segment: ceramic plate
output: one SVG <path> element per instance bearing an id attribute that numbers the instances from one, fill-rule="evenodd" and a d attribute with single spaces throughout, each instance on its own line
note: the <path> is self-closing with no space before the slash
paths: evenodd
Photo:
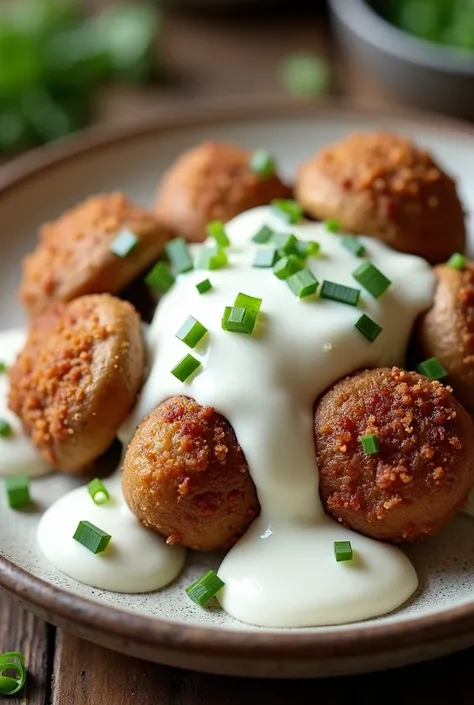
<path id="1" fill-rule="evenodd" d="M 199 610 L 187 597 L 183 589 L 206 569 L 218 566 L 221 555 L 192 555 L 180 580 L 158 593 L 147 595 L 119 595 L 87 587 L 62 575 L 40 557 L 35 546 L 35 530 L 40 514 L 53 500 L 74 486 L 75 480 L 60 475 L 34 481 L 35 509 L 27 513 L 0 512 L 0 585 L 45 619 L 97 643 L 157 662 L 212 672 L 242 675 L 305 677 L 366 671 L 424 659 L 474 644 L 474 519 L 462 514 L 436 538 L 407 549 L 420 577 L 420 588 L 409 603 L 395 613 L 370 621 L 345 626 L 291 630 L 274 630 L 251 627 L 238 623 L 219 609 Z M 403 117 L 333 106 L 321 108 L 270 101 L 257 106 L 231 105 L 192 112 L 192 117 L 170 115 L 133 127 L 86 133 L 69 142 L 32 153 L 0 173 L 0 285 L 1 291 L 0 326 L 4 329 L 24 324 L 24 317 L 16 299 L 21 257 L 34 246 L 38 224 L 54 216 L 94 192 L 120 190 L 145 205 L 149 205 L 161 174 L 182 150 L 208 138 L 237 141 L 251 148 L 264 147 L 278 156 L 284 175 L 290 180 L 298 164 L 323 145 L 355 129 L 389 128 L 406 134 L 433 151 L 442 164 L 458 178 L 461 196 L 469 212 L 474 214 L 474 132 L 469 127 L 427 116 Z M 0 485 L 0 507 L 6 504 Z"/>

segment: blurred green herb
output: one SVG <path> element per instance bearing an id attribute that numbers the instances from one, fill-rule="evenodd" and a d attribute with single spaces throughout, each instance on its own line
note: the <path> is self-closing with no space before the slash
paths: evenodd
<path id="1" fill-rule="evenodd" d="M 329 63 L 324 57 L 308 52 L 290 53 L 284 57 L 278 68 L 278 76 L 283 87 L 290 92 L 299 95 L 308 96 L 321 94 L 327 92 L 330 86 L 331 80 L 331 75 Z"/>

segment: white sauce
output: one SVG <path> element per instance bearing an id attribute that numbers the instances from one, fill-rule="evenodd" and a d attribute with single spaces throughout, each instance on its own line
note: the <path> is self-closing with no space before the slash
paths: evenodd
<path id="1" fill-rule="evenodd" d="M 41 457 L 23 431 L 21 423 L 17 416 L 8 407 L 9 382 L 7 374 L 0 374 L 0 419 L 7 421 L 12 429 L 12 434 L 6 438 L 0 437 L 0 476 L 19 475 L 39 476 L 50 472 L 51 468 Z M 17 356 L 24 346 L 28 334 L 24 329 L 4 331 L 0 332 L 0 361 L 10 367 L 15 361 Z"/>

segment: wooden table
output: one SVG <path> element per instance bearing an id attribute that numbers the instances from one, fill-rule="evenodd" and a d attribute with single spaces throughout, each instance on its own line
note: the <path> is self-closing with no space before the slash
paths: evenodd
<path id="1" fill-rule="evenodd" d="M 0 652 L 18 650 L 25 654 L 30 673 L 27 686 L 21 697 L 8 699 L 10 703 L 34 705 L 241 705 L 285 705 L 301 704 L 345 705 L 349 702 L 380 705 L 390 696 L 402 705 L 473 705 L 474 689 L 470 679 L 474 657 L 474 649 L 434 662 L 387 673 L 341 679 L 310 681 L 256 681 L 203 675 L 150 664 L 110 652 L 64 633 L 26 613 L 6 597 L 0 595 Z M 278 62 L 287 52 L 305 50 L 317 51 L 331 57 L 337 76 L 342 77 L 340 61 L 334 50 L 326 22 L 320 18 L 296 17 L 291 13 L 285 17 L 273 16 L 259 19 L 208 20 L 172 15 L 167 18 L 165 26 L 165 58 L 172 69 L 166 86 L 152 90 L 114 90 L 107 93 L 101 104 L 99 120 L 133 119 L 137 114 L 190 100 L 216 96 L 281 93 L 275 70 Z M 334 90 L 383 101 L 388 99 L 364 77 L 351 70 L 344 73 L 345 81 L 336 81 Z"/>

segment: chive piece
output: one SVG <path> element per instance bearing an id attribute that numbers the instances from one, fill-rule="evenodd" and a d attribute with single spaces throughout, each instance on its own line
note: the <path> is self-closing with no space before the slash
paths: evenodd
<path id="1" fill-rule="evenodd" d="M 294 255 L 289 255 L 288 257 L 284 257 L 277 262 L 273 267 L 273 274 L 283 281 L 303 268 L 303 265 L 300 259 Z"/>
<path id="2" fill-rule="evenodd" d="M 29 480 L 28 476 L 21 476 L 11 476 L 6 478 L 6 489 L 9 507 L 17 509 L 24 507 L 30 503 Z"/>
<path id="3" fill-rule="evenodd" d="M 163 294 L 167 292 L 172 287 L 175 282 L 175 279 L 168 266 L 163 262 L 157 262 L 155 265 L 146 277 L 145 281 L 147 285 L 156 291 Z"/>
<path id="4" fill-rule="evenodd" d="M 277 253 L 275 248 L 269 248 L 267 249 L 261 249 L 256 252 L 253 263 L 253 267 L 260 268 L 266 268 L 273 267 L 277 258 Z"/>
<path id="5" fill-rule="evenodd" d="M 184 383 L 201 365 L 201 362 L 188 353 L 170 372 L 179 380 Z"/>
<path id="6" fill-rule="evenodd" d="M 353 552 L 352 547 L 350 541 L 335 541 L 334 544 L 334 552 L 335 558 L 337 562 L 346 561 L 351 561 L 353 558 Z"/>
<path id="7" fill-rule="evenodd" d="M 331 300 L 356 307 L 358 304 L 361 292 L 360 290 L 326 280 L 323 282 L 320 294 L 320 298 Z"/>
<path id="8" fill-rule="evenodd" d="M 366 247 L 362 244 L 358 238 L 352 235 L 345 235 L 341 237 L 341 243 L 345 249 L 353 254 L 358 257 L 363 257 L 366 253 Z"/>
<path id="9" fill-rule="evenodd" d="M 279 250 L 282 256 L 292 254 L 299 255 L 299 242 L 297 238 L 293 234 L 289 233 L 274 233 L 273 237 L 273 241 L 275 245 Z"/>
<path id="10" fill-rule="evenodd" d="M 106 503 L 110 500 L 110 496 L 108 491 L 100 479 L 96 478 L 88 482 L 87 489 L 89 494 L 96 505 L 101 505 Z"/>
<path id="11" fill-rule="evenodd" d="M 313 294 L 316 293 L 318 282 L 317 280 L 309 269 L 303 269 L 292 275 L 286 279 L 286 283 L 295 295 L 300 298 L 304 298 Z"/>
<path id="12" fill-rule="evenodd" d="M 209 571 L 187 588 L 186 587 L 186 592 L 191 599 L 197 604 L 202 607 L 206 605 L 224 586 L 225 584 L 212 569 Z"/>
<path id="13" fill-rule="evenodd" d="M 365 454 L 370 455 L 379 453 L 380 449 L 379 440 L 375 434 L 366 434 L 360 437 L 360 441 L 362 445 Z"/>
<path id="14" fill-rule="evenodd" d="M 259 313 L 262 302 L 262 298 L 253 297 L 240 292 L 236 297 L 234 303 L 234 307 L 244 307 L 252 311 L 256 314 Z"/>
<path id="15" fill-rule="evenodd" d="M 341 229 L 341 225 L 339 221 L 335 219 L 328 219 L 324 221 L 324 224 L 328 232 L 335 233 L 339 233 Z"/>
<path id="16" fill-rule="evenodd" d="M 229 306 L 226 306 L 221 321 L 222 329 L 226 331 L 228 330 L 227 325 L 230 315 L 231 312 L 233 307 Z"/>
<path id="17" fill-rule="evenodd" d="M 213 288 L 211 283 L 209 279 L 206 279 L 196 284 L 196 289 L 198 290 L 199 294 L 203 294 L 212 289 Z"/>
<path id="18" fill-rule="evenodd" d="M 274 232 L 268 225 L 263 225 L 257 233 L 252 237 L 252 241 L 258 244 L 266 244 L 274 234 Z"/>
<path id="19" fill-rule="evenodd" d="M 354 279 L 375 298 L 379 298 L 389 287 L 392 282 L 387 278 L 370 262 L 363 262 L 352 274 Z"/>
<path id="20" fill-rule="evenodd" d="M 320 252 L 320 244 L 315 241 L 298 241 L 297 250 L 296 254 L 301 257 L 305 259 L 308 257 L 315 257 L 319 256 Z"/>
<path id="21" fill-rule="evenodd" d="M 0 374 L 2 374 L 6 373 L 7 369 L 7 367 L 6 363 L 2 362 L 0 362 Z"/>
<path id="22" fill-rule="evenodd" d="M 0 694 L 5 695 L 13 695 L 19 692 L 24 686 L 26 681 L 27 673 L 24 656 L 18 652 L 7 652 L 0 655 Z M 2 675 L 6 672 L 12 672 L 11 676 Z"/>
<path id="23" fill-rule="evenodd" d="M 291 199 L 272 199 L 271 204 L 275 213 L 281 217 L 287 222 L 291 224 L 297 224 L 302 218 L 303 214 L 303 210 L 299 203 Z"/>
<path id="24" fill-rule="evenodd" d="M 278 73 L 281 83 L 286 90 L 294 94 L 302 96 L 313 96 L 322 94 L 327 92 L 330 86 L 331 80 L 331 75 L 329 62 L 326 58 L 310 52 L 299 51 L 290 53 L 284 57 L 279 68 Z"/>
<path id="25" fill-rule="evenodd" d="M 230 246 L 230 241 L 228 237 L 223 223 L 219 220 L 215 220 L 207 224 L 207 234 L 214 239 L 219 247 L 224 248 Z"/>
<path id="26" fill-rule="evenodd" d="M 249 167 L 251 171 L 262 179 L 268 179 L 274 176 L 276 169 L 276 164 L 274 159 L 270 153 L 262 149 L 257 149 L 252 155 L 249 163 Z"/>
<path id="27" fill-rule="evenodd" d="M 442 364 L 436 357 L 433 357 L 421 362 L 417 367 L 417 371 L 431 380 L 438 380 L 443 378 L 447 376 L 447 372 Z"/>
<path id="28" fill-rule="evenodd" d="M 130 255 L 137 246 L 139 241 L 138 237 L 131 230 L 124 228 L 117 235 L 111 243 L 109 248 L 112 253 L 121 258 L 124 258 Z"/>
<path id="29" fill-rule="evenodd" d="M 365 314 L 362 314 L 359 319 L 355 322 L 354 326 L 371 342 L 375 341 L 382 331 L 381 327 L 369 317 Z"/>
<path id="30" fill-rule="evenodd" d="M 183 238 L 179 237 L 171 240 L 165 245 L 165 250 L 171 265 L 172 270 L 175 275 L 187 272 L 193 269 L 193 261 L 186 242 Z"/>
<path id="31" fill-rule="evenodd" d="M 255 326 L 257 314 L 255 311 L 248 308 L 235 306 L 233 307 L 229 307 L 231 311 L 227 311 L 227 306 L 225 313 L 225 330 L 229 332 L 241 333 L 242 334 L 251 335 Z"/>
<path id="32" fill-rule="evenodd" d="M 2 419 L 0 419 L 0 437 L 7 438 L 11 436 L 13 432 L 13 430 L 11 426 L 6 420 Z"/>
<path id="33" fill-rule="evenodd" d="M 449 259 L 447 263 L 451 268 L 458 270 L 462 270 L 465 268 L 467 261 L 467 257 L 461 253 L 454 253 Z"/>
<path id="34" fill-rule="evenodd" d="M 194 348 L 208 331 L 208 329 L 192 316 L 189 316 L 175 335 L 179 339 L 191 348 Z"/>
<path id="35" fill-rule="evenodd" d="M 228 263 L 226 252 L 217 246 L 215 247 L 209 247 L 203 246 L 200 250 L 196 264 L 196 268 L 199 269 L 216 270 L 225 267 Z"/>
<path id="36" fill-rule="evenodd" d="M 88 521 L 80 521 L 72 538 L 77 541 L 93 553 L 96 554 L 103 552 L 107 547 L 111 539 L 111 535 L 108 534 Z"/>

